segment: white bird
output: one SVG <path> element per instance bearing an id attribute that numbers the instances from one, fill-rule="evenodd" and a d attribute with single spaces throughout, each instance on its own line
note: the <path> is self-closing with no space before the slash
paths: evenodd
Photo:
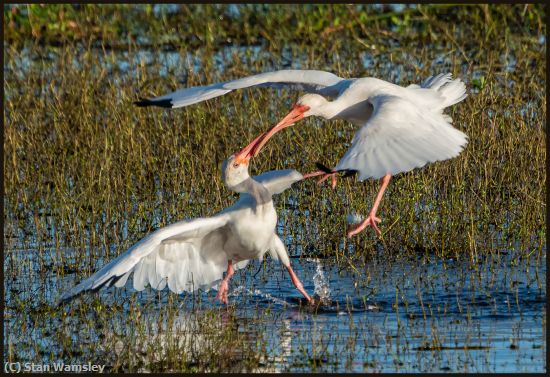
<path id="1" fill-rule="evenodd" d="M 381 235 L 377 225 L 381 220 L 376 216 L 383 194 L 393 175 L 421 167 L 430 162 L 440 161 L 456 157 L 467 143 L 467 135 L 451 126 L 452 118 L 443 113 L 444 109 L 461 101 L 467 96 L 465 85 L 458 79 L 452 80 L 451 74 L 441 74 L 427 79 L 420 85 L 415 84 L 404 87 L 371 77 L 344 79 L 328 72 L 311 70 L 280 70 L 256 75 L 203 87 L 186 88 L 157 98 L 135 102 L 139 106 L 155 105 L 174 108 L 186 106 L 225 94 L 233 90 L 251 87 L 286 87 L 311 92 L 299 98 L 288 115 L 277 124 L 254 140 L 252 154 L 256 155 L 262 147 L 275 133 L 305 117 L 318 116 L 328 119 L 343 119 L 349 121 L 358 128 L 350 147 L 333 170 L 316 172 L 309 174 L 321 176 L 320 183 L 331 176 L 333 189 L 336 185 L 335 174 L 339 171 L 357 171 L 361 182 L 367 178 L 381 178 L 381 186 L 369 215 L 361 222 L 348 228 L 348 238 L 371 226 Z M 335 97 L 331 101 L 324 97 Z"/>
<path id="2" fill-rule="evenodd" d="M 245 267 L 250 259 L 261 258 L 269 251 L 272 257 L 281 261 L 288 271 L 293 283 L 309 302 L 313 302 L 293 270 L 284 244 L 276 233 L 277 214 L 271 196 L 283 192 L 296 182 L 307 178 L 295 170 L 284 170 L 270 171 L 251 178 L 248 172 L 249 161 L 256 147 L 252 146 L 246 148 L 230 157 L 223 163 L 222 173 L 225 184 L 231 190 L 241 194 L 239 200 L 231 206 L 211 217 L 180 221 L 157 230 L 142 239 L 128 250 L 111 261 L 98 271 L 61 296 L 60 302 L 65 301 L 82 292 L 112 286 L 121 287 L 125 285 L 129 277 L 133 273 L 133 287 L 140 292 L 148 285 L 160 291 L 167 286 L 172 291 L 176 293 L 196 291 L 200 288 L 207 290 L 222 279 L 216 298 L 227 304 L 228 283 L 235 271 Z M 227 273 L 223 279 L 224 269 Z"/>

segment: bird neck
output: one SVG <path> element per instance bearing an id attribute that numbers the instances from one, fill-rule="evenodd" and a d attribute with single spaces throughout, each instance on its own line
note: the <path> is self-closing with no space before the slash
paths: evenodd
<path id="1" fill-rule="evenodd" d="M 373 107 L 368 100 L 368 98 L 350 98 L 342 95 L 333 101 L 327 102 L 327 105 L 323 109 L 323 114 L 320 115 L 328 119 L 339 119 L 349 121 L 357 127 L 363 126 L 369 119 L 373 112 Z"/>
<path id="2" fill-rule="evenodd" d="M 268 189 L 264 185 L 248 176 L 248 178 L 240 184 L 243 186 L 239 188 L 241 192 L 245 192 L 252 196 L 256 202 L 257 205 L 262 205 L 272 201 L 272 196 Z"/>
<path id="3" fill-rule="evenodd" d="M 322 106 L 318 108 L 314 115 L 317 115 L 329 120 L 338 118 L 338 113 L 340 112 L 339 107 L 338 100 L 330 101 L 327 100 Z"/>

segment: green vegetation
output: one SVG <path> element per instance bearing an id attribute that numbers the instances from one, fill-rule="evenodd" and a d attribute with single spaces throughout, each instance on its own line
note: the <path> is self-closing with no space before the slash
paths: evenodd
<path id="1" fill-rule="evenodd" d="M 291 254 L 333 258 L 344 270 L 355 271 L 380 248 L 385 254 L 467 259 L 476 270 L 484 257 L 518 251 L 517 264 L 534 255 L 541 264 L 546 252 L 545 216 L 546 8 L 542 5 L 420 5 L 412 7 L 347 5 L 184 5 L 159 7 L 148 5 L 4 5 L 4 266 L 7 318 L 15 327 L 5 329 L 5 357 L 10 360 L 18 355 L 37 360 L 99 358 L 105 352 L 94 338 L 115 332 L 125 345 L 140 331 L 144 334 L 153 334 L 135 314 L 144 305 L 161 317 L 166 327 L 183 299 L 168 293 L 168 302 L 156 302 L 154 293 L 142 301 L 137 294 L 110 305 L 91 299 L 57 309 L 52 305 L 63 289 L 86 276 L 156 228 L 181 219 L 213 214 L 236 199 L 222 184 L 218 168 L 223 160 L 283 116 L 297 97 L 296 93 L 253 90 L 239 92 L 184 109 L 135 108 L 131 103 L 138 98 L 162 94 L 183 86 L 195 86 L 281 68 L 323 69 L 345 77 L 375 76 L 406 86 L 443 71 L 463 79 L 471 91 L 467 99 L 449 110 L 455 126 L 469 136 L 469 144 L 459 157 L 394 177 L 380 207 L 382 239 L 371 230 L 345 241 L 346 215 L 351 211 L 367 214 L 380 183 L 373 181 L 340 180 L 336 190 L 304 181 L 277 199 L 284 238 Z M 332 167 L 344 153 L 355 130 L 349 124 L 309 119 L 278 134 L 252 163 L 252 173 L 291 167 L 306 173 L 315 169 L 316 160 Z M 228 370 L 219 349 L 240 353 L 243 362 L 232 366 L 238 370 L 255 370 L 266 363 L 259 329 L 252 343 L 247 334 L 227 326 L 221 336 L 214 327 L 199 330 L 209 339 L 197 361 L 181 357 L 182 339 L 171 340 L 164 361 L 156 363 L 134 360 L 135 352 L 123 351 L 111 363 L 113 370 L 196 371 Z M 16 328 L 22 341 L 16 344 L 10 335 Z M 49 341 L 33 343 L 36 337 Z"/>

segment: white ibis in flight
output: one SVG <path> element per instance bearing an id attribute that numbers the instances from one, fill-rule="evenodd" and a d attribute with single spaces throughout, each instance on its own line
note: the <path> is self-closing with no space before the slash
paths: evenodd
<path id="1" fill-rule="evenodd" d="M 456 157 L 467 143 L 467 136 L 452 126 L 452 118 L 442 110 L 465 99 L 467 95 L 465 85 L 458 79 L 453 80 L 450 74 L 442 74 L 426 79 L 419 85 L 414 84 L 404 87 L 372 77 L 345 79 L 328 72 L 313 70 L 281 70 L 254 75 L 231 81 L 204 86 L 187 88 L 155 98 L 136 101 L 137 106 L 158 106 L 174 108 L 183 107 L 226 94 L 233 90 L 254 87 L 285 87 L 309 92 L 299 98 L 287 116 L 251 143 L 253 156 L 257 154 L 263 145 L 277 132 L 308 116 L 319 116 L 326 119 L 343 119 L 349 121 L 358 128 L 350 147 L 334 168 L 322 170 L 309 174 L 321 176 L 319 182 L 332 177 L 332 187 L 336 185 L 336 172 L 341 171 L 356 171 L 360 181 L 369 178 L 381 178 L 381 186 L 371 210 L 366 218 L 348 229 L 347 236 L 351 237 L 371 225 L 380 236 L 380 231 L 377 225 L 381 220 L 376 216 L 384 191 L 393 175 L 421 167 L 430 162 L 440 161 Z"/>

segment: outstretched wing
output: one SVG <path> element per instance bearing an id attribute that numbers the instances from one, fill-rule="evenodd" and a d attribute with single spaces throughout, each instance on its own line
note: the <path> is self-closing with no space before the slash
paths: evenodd
<path id="1" fill-rule="evenodd" d="M 439 111 L 422 111 L 417 104 L 402 97 L 391 95 L 380 95 L 368 98 L 374 108 L 372 115 L 366 123 L 355 135 L 350 148 L 337 165 L 336 170 L 350 169 L 359 171 L 359 179 L 363 180 L 370 177 L 379 178 L 387 174 L 395 174 L 408 171 L 425 165 L 426 163 L 448 159 L 456 156 L 460 153 L 467 142 L 467 136 L 462 132 L 456 129 L 448 122 L 450 118 Z"/>
<path id="2" fill-rule="evenodd" d="M 159 290 L 168 285 L 171 290 L 177 293 L 210 287 L 223 276 L 223 272 L 227 265 L 227 258 L 223 250 L 223 243 L 226 236 L 225 226 L 229 220 L 229 214 L 222 213 L 216 216 L 183 221 L 169 225 L 154 232 L 147 236 L 92 275 L 64 294 L 60 301 L 65 301 L 82 292 L 90 290 L 96 290 L 104 286 L 108 287 L 112 285 L 119 287 L 125 284 L 130 274 L 134 272 L 134 286 L 135 290 L 141 290 L 147 285 Z M 235 267 L 240 268 L 247 264 L 242 262 Z"/>
<path id="3" fill-rule="evenodd" d="M 303 179 L 303 175 L 297 171 L 292 169 L 288 169 L 284 170 L 276 170 L 265 172 L 259 175 L 254 177 L 255 180 L 263 184 L 271 193 L 273 195 L 281 193 L 287 189 L 291 187 L 292 184 L 299 181 Z"/>
<path id="4" fill-rule="evenodd" d="M 242 78 L 231 81 L 203 86 L 182 89 L 162 96 L 151 99 L 145 99 L 134 103 L 139 106 L 158 106 L 176 108 L 187 106 L 220 96 L 228 93 L 233 90 L 254 87 L 264 87 L 279 88 L 286 87 L 293 90 L 299 90 L 327 95 L 336 95 L 341 89 L 337 84 L 343 81 L 347 81 L 329 72 L 314 70 L 279 70 L 281 71 L 268 72 Z"/>

